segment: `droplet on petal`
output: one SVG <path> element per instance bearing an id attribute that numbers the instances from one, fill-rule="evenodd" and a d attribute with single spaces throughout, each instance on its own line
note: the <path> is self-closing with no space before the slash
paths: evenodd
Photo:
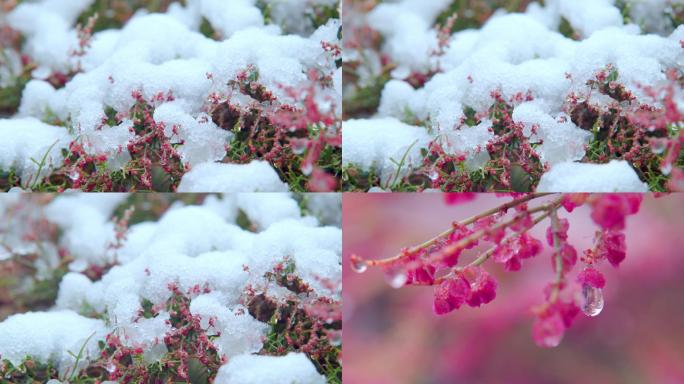
<path id="1" fill-rule="evenodd" d="M 407 274 L 404 270 L 400 269 L 391 269 L 386 272 L 385 276 L 386 280 L 391 287 L 397 289 L 402 288 L 407 282 L 408 278 Z"/>
<path id="2" fill-rule="evenodd" d="M 551 348 L 557 347 L 560 343 L 564 335 L 565 327 L 562 318 L 557 314 L 536 319 L 532 330 L 535 343 L 540 347 Z"/>
<path id="3" fill-rule="evenodd" d="M 667 145 L 667 140 L 659 139 L 652 139 L 650 145 L 651 143 L 651 148 L 654 153 L 657 154 L 661 154 L 666 151 Z"/>
<path id="4" fill-rule="evenodd" d="M 362 259 L 355 255 L 351 255 L 351 266 L 354 272 L 358 273 L 362 273 L 366 271 L 368 267 L 366 261 Z"/>
<path id="5" fill-rule="evenodd" d="M 301 155 L 305 153 L 307 148 L 306 145 L 296 144 L 298 145 L 292 145 L 292 149 L 293 153 L 297 155 Z"/>
<path id="6" fill-rule="evenodd" d="M 305 163 L 301 165 L 301 171 L 305 176 L 309 176 L 312 173 L 313 169 L 313 164 L 308 162 Z"/>
<path id="7" fill-rule="evenodd" d="M 588 284 L 584 284 L 582 288 L 582 292 L 584 300 L 582 307 L 583 312 L 588 316 L 593 317 L 598 315 L 602 310 L 604 306 L 604 301 L 602 291 L 602 289 L 594 287 Z"/>

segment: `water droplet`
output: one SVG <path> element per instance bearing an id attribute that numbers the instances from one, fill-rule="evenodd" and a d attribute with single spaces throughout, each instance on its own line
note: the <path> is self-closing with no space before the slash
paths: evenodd
<path id="1" fill-rule="evenodd" d="M 330 332 L 328 335 L 330 342 L 333 346 L 338 346 L 342 344 L 342 332 L 338 332 L 336 331 L 334 332 Z"/>
<path id="2" fill-rule="evenodd" d="M 663 174 L 667 176 L 668 175 L 671 173 L 672 169 L 672 164 L 670 163 L 666 164 L 663 164 L 660 169 Z"/>
<path id="3" fill-rule="evenodd" d="M 74 171 L 69 174 L 69 178 L 73 181 L 75 181 L 79 179 L 80 177 L 80 173 L 78 171 Z"/>
<path id="4" fill-rule="evenodd" d="M 436 170 L 431 170 L 428 176 L 430 179 L 430 180 L 434 181 L 438 179 L 440 175 Z"/>
<path id="5" fill-rule="evenodd" d="M 111 362 L 107 364 L 106 368 L 107 372 L 112 373 L 116 371 L 116 365 Z"/>
<path id="6" fill-rule="evenodd" d="M 651 148 L 654 153 L 657 154 L 661 154 L 666 150 L 667 146 L 667 142 L 666 140 L 658 139 L 652 139 L 650 145 L 651 143 Z"/>
<path id="7" fill-rule="evenodd" d="M 299 155 L 303 154 L 306 152 L 307 146 L 307 142 L 303 140 L 298 140 L 296 141 L 292 141 L 291 143 L 292 150 L 294 154 Z"/>
<path id="8" fill-rule="evenodd" d="M 386 280 L 389 285 L 393 288 L 398 289 L 403 287 L 406 283 L 408 278 L 406 273 L 402 270 L 395 269 L 397 270 L 388 270 L 385 275 Z"/>
<path id="9" fill-rule="evenodd" d="M 354 255 L 351 259 L 351 266 L 354 271 L 358 273 L 362 273 L 366 271 L 368 267 L 366 261 Z"/>
<path id="10" fill-rule="evenodd" d="M 309 163 L 305 163 L 301 165 L 301 170 L 304 175 L 307 176 L 311 175 L 311 174 L 313 170 L 313 164 Z"/>
<path id="11" fill-rule="evenodd" d="M 549 348 L 553 348 L 557 347 L 560 343 L 563 337 L 563 333 L 557 333 L 555 334 L 549 334 L 544 337 L 541 341 L 541 346 Z"/>
<path id="12" fill-rule="evenodd" d="M 597 288 L 584 283 L 582 290 L 584 301 L 582 308 L 583 312 L 588 316 L 593 317 L 598 315 L 602 310 L 604 306 L 604 301 L 601 288 Z"/>

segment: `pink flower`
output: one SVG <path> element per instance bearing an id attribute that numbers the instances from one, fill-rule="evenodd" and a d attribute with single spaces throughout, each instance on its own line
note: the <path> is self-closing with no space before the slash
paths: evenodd
<path id="1" fill-rule="evenodd" d="M 474 223 L 474 227 L 477 231 L 481 230 L 485 231 L 484 240 L 499 244 L 504 237 L 506 233 L 504 228 L 500 228 L 494 229 L 490 228 L 497 224 L 497 220 L 493 216 L 489 216 L 480 219 Z"/>
<path id="2" fill-rule="evenodd" d="M 448 205 L 455 205 L 472 201 L 477 197 L 477 193 L 443 193 L 445 203 Z"/>
<path id="3" fill-rule="evenodd" d="M 563 337 L 565 331 L 565 327 L 563 321 L 558 313 L 555 313 L 550 315 L 536 318 L 532 329 L 534 341 L 539 347 L 552 348 L 558 346 Z"/>
<path id="4" fill-rule="evenodd" d="M 569 328 L 579 312 L 579 307 L 573 302 L 556 301 L 547 305 L 537 316 L 533 325 L 533 337 L 537 345 L 541 347 L 556 347 L 560 342 L 564 334 L 566 328 Z"/>
<path id="5" fill-rule="evenodd" d="M 438 315 L 443 315 L 461 307 L 464 303 L 470 292 L 470 286 L 467 281 L 461 275 L 454 278 L 445 279 L 440 285 L 435 288 L 435 295 L 433 305 L 433 311 Z"/>
<path id="6" fill-rule="evenodd" d="M 577 262 L 578 258 L 576 249 L 572 246 L 566 243 L 564 243 L 561 247 L 560 251 L 562 263 L 563 274 L 568 273 Z M 555 255 L 551 259 L 554 272 L 556 272 L 557 268 Z"/>
<path id="7" fill-rule="evenodd" d="M 475 277 L 469 281 L 471 290 L 466 302 L 472 307 L 477 307 L 490 302 L 496 297 L 497 282 L 492 276 L 483 269 L 479 267 L 468 268 L 468 272 L 474 273 Z"/>
<path id="8" fill-rule="evenodd" d="M 559 228 L 556 234 L 560 241 L 563 242 L 568 238 L 569 221 L 566 219 L 559 219 Z M 546 236 L 547 242 L 550 246 L 554 246 L 553 233 L 553 227 L 550 225 L 547 229 Z"/>
<path id="9" fill-rule="evenodd" d="M 522 262 L 520 258 L 517 256 L 513 256 L 515 257 L 511 257 L 509 260 L 508 259 L 504 265 L 504 269 L 507 271 L 513 272 L 518 271 L 520 270 L 522 266 Z"/>
<path id="10" fill-rule="evenodd" d="M 644 196 L 640 194 L 606 194 L 599 195 L 591 201 L 592 211 L 591 216 L 595 223 L 604 229 L 614 229 L 619 230 L 624 229 L 625 223 L 625 216 L 634 214 L 638 212 L 641 202 Z"/>
<path id="11" fill-rule="evenodd" d="M 577 276 L 577 280 L 580 284 L 584 285 L 588 285 L 595 288 L 603 288 L 605 285 L 605 278 L 601 272 L 591 267 L 587 267 Z"/>
<path id="12" fill-rule="evenodd" d="M 614 267 L 618 267 L 621 262 L 626 258 L 626 249 L 625 236 L 623 233 L 615 231 L 604 231 L 600 236 L 598 241 L 596 254 L 599 259 L 605 257 Z"/>
<path id="13" fill-rule="evenodd" d="M 417 268 L 408 271 L 407 276 L 407 284 L 430 285 L 434 283 L 435 278 L 435 274 L 436 268 L 432 265 L 424 265 Z"/>
<path id="14" fill-rule="evenodd" d="M 541 253 L 542 247 L 542 242 L 526 233 L 524 233 L 519 237 L 517 242 L 518 248 L 517 254 L 520 258 L 525 259 L 533 257 Z"/>
<path id="15" fill-rule="evenodd" d="M 566 328 L 569 328 L 578 314 L 581 309 L 572 301 L 565 302 L 563 301 L 557 301 L 554 306 L 556 310 L 560 316 Z"/>

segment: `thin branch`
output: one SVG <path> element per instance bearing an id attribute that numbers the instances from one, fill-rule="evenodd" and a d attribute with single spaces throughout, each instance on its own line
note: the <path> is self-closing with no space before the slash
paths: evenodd
<path id="1" fill-rule="evenodd" d="M 433 245 L 443 238 L 450 235 L 458 228 L 472 224 L 481 219 L 523 204 L 534 199 L 550 195 L 549 193 L 532 193 L 500 205 L 461 221 L 434 237 L 420 244 L 403 251 L 395 256 L 386 259 L 366 260 L 367 266 L 380 266 L 390 264 L 398 260 L 418 252 Z M 534 212 L 535 207 L 527 212 Z M 480 236 L 484 234 L 483 232 Z"/>
<path id="2" fill-rule="evenodd" d="M 558 235 L 560 229 L 560 225 L 559 220 L 556 209 L 551 209 L 550 212 L 551 222 L 552 228 L 553 244 L 555 256 L 556 270 L 556 275 L 555 286 L 551 296 L 551 302 L 555 302 L 558 297 L 560 289 L 560 285 L 562 281 L 563 277 L 563 263 L 561 249 L 560 239 Z"/>

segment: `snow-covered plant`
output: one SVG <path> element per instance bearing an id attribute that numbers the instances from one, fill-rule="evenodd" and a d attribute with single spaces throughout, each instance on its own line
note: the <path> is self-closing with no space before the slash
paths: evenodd
<path id="1" fill-rule="evenodd" d="M 507 2 L 488 0 L 466 2 L 443 0 L 421 2 L 405 0 L 396 2 L 349 2 L 345 16 L 344 65 L 344 120 L 343 190 L 423 190 L 435 188 L 447 191 L 633 192 L 681 190 L 684 165 L 681 127 L 684 121 L 684 30 L 678 1 L 584 1 L 566 0 Z"/>
<path id="2" fill-rule="evenodd" d="M 558 346 L 566 329 L 570 327 L 580 311 L 589 316 L 598 316 L 604 305 L 602 290 L 607 282 L 600 270 L 608 266 L 617 267 L 625 260 L 626 250 L 624 230 L 627 216 L 638 213 L 643 198 L 642 194 L 568 194 L 564 195 L 529 194 L 512 196 L 512 200 L 465 219 L 454 221 L 452 226 L 433 238 L 415 246 L 404 248 L 395 256 L 383 259 L 368 259 L 355 255 L 351 256 L 352 269 L 360 274 L 373 267 L 384 268 L 389 284 L 395 288 L 414 286 L 434 286 L 433 312 L 438 315 L 444 315 L 465 306 L 478 307 L 495 300 L 499 283 L 486 269 L 487 262 L 501 264 L 506 272 L 517 272 L 542 253 L 545 244 L 551 248 L 550 269 L 553 277 L 544 290 L 544 302 L 531 309 L 534 314 L 533 335 L 535 343 L 543 347 Z M 580 252 L 568 241 L 569 219 L 561 217 L 562 211 L 572 212 L 575 207 L 589 205 L 591 218 L 597 226 L 593 247 Z M 466 203 L 476 198 L 476 194 L 445 194 L 447 204 Z M 539 225 L 547 225 L 545 241 L 532 237 L 530 230 Z M 474 248 L 479 251 L 473 259 L 470 254 Z M 579 268 L 578 274 L 572 272 Z"/>
<path id="3" fill-rule="evenodd" d="M 230 2 L 210 0 L 166 1 L 136 0 L 44 0 L 8 4 L 0 19 L 0 96 L 2 113 L 11 118 L 0 120 L 0 186 L 5 190 L 15 187 L 43 191 L 78 189 L 89 191 L 124 191 L 143 190 L 195 192 L 308 191 L 337 191 L 341 170 L 341 32 L 337 2 L 328 0 L 295 1 L 245 0 Z"/>
<path id="4" fill-rule="evenodd" d="M 341 383 L 341 196 L 334 194 L 299 195 L 262 193 L 225 195 L 11 194 L 0 197 L 0 212 L 3 217 L 0 236 L 0 378 L 9 382 L 41 382 L 88 383 L 110 381 L 122 383 L 212 382 L 219 383 Z"/>

